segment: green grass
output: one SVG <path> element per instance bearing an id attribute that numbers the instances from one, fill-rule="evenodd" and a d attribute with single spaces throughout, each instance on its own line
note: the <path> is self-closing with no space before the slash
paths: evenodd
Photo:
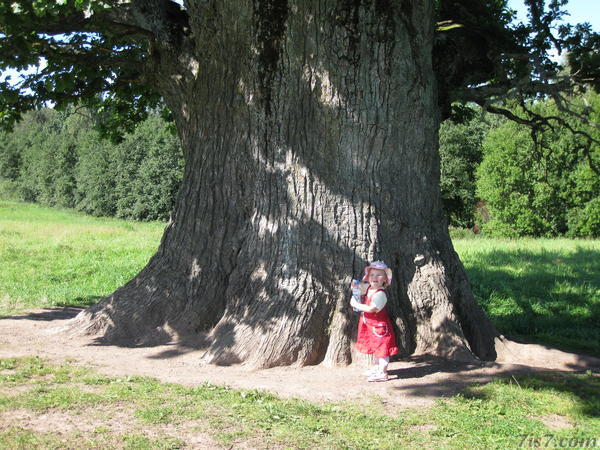
<path id="1" fill-rule="evenodd" d="M 122 220 L 91 217 L 71 211 L 52 209 L 32 204 L 0 201 L 0 312 L 0 316 L 31 308 L 50 306 L 80 306 L 92 304 L 103 296 L 110 293 L 133 277 L 144 265 L 157 248 L 165 223 L 139 223 Z"/>
<path id="2" fill-rule="evenodd" d="M 475 295 L 499 330 L 507 335 L 550 346 L 600 356 L 600 240 L 540 239 L 507 240 L 483 238 L 470 239 L 454 239 L 454 245 L 466 268 Z"/>
<path id="3" fill-rule="evenodd" d="M 439 401 L 434 407 L 383 412 L 380 406 L 370 410 L 351 404 L 314 404 L 299 400 L 285 400 L 261 391 L 242 391 L 206 384 L 190 387 L 159 383 L 154 379 L 138 377 L 111 378 L 69 363 L 57 367 L 37 358 L 0 359 L 0 448 L 175 448 L 200 446 L 189 442 L 195 436 L 206 434 L 212 441 L 206 445 L 296 448 L 503 448 L 557 446 L 568 442 L 585 443 L 594 438 L 600 447 L 600 379 L 593 375 L 546 375 L 512 378 L 470 388 L 460 396 Z M 57 305 L 86 305 L 113 291 L 137 273 L 156 249 L 165 224 L 141 223 L 88 217 L 77 213 L 12 202 L 0 202 L 0 316 L 30 308 Z M 538 342 L 600 355 L 598 317 L 600 302 L 600 241 L 566 240 L 499 240 L 479 238 L 453 240 L 471 279 L 475 295 L 502 332 Z M 79 424 L 64 431 L 32 426 L 36 418 L 47 422 L 52 416 L 62 423 Z M 10 419 L 27 413 L 27 422 Z M 120 424 L 116 429 L 110 425 L 113 420 Z"/>
<path id="4" fill-rule="evenodd" d="M 38 358 L 12 358 L 0 360 L 0 437 L 0 448 L 50 448 L 75 446 L 79 448 L 119 447 L 132 448 L 178 448 L 188 445 L 193 436 L 205 434 L 218 444 L 228 447 L 245 444 L 261 448 L 415 448 L 516 448 L 522 439 L 541 439 L 551 435 L 556 439 L 600 438 L 600 380 L 599 376 L 552 374 L 514 378 L 472 387 L 462 395 L 440 401 L 432 407 L 384 412 L 381 408 L 366 409 L 347 403 L 330 403 L 318 405 L 295 399 L 281 399 L 267 392 L 236 390 L 208 384 L 191 387 L 161 383 L 151 378 L 141 377 L 110 378 L 73 364 L 51 365 Z M 63 429 L 62 433 L 38 430 L 33 426 L 26 427 L 9 418 L 25 412 L 31 417 L 42 417 L 46 422 L 57 416 L 63 423 L 75 423 L 72 430 Z M 119 420 L 119 431 L 111 431 L 110 420 Z"/>

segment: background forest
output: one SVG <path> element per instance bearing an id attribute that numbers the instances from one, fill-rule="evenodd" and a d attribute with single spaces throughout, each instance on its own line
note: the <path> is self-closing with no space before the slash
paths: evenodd
<path id="1" fill-rule="evenodd" d="M 454 228 L 469 228 L 488 235 L 502 237 L 541 236 L 600 237 L 600 176 L 593 170 L 599 165 L 600 149 L 596 146 L 587 151 L 577 135 L 557 128 L 549 129 L 533 138 L 530 128 L 472 108 L 463 123 L 443 122 L 440 132 L 441 188 L 449 225 Z M 0 133 L 0 197 L 74 209 L 93 215 L 143 220 L 167 220 L 172 209 L 183 174 L 182 151 L 171 125 L 158 114 L 152 114 L 132 132 L 124 135 L 119 143 L 102 138 L 97 128 L 99 121 L 87 108 L 72 108 L 64 111 L 44 109 L 28 113 L 12 133 Z M 571 101 L 588 106 L 591 123 L 600 123 L 600 95 L 590 92 Z M 539 114 L 561 116 L 552 101 L 540 101 L 532 106 Z M 600 132 L 596 127 L 583 125 L 572 118 L 563 117 L 574 129 L 584 131 L 599 140 Z"/>

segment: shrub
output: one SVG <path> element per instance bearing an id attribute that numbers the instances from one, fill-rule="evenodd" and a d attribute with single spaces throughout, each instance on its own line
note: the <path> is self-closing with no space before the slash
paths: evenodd
<path id="1" fill-rule="evenodd" d="M 76 187 L 75 196 L 75 206 L 77 210 L 96 216 L 114 216 L 116 212 L 115 178 L 114 167 L 114 144 L 102 139 L 98 132 L 91 130 L 80 140 L 78 163 L 75 170 Z"/>
<path id="2" fill-rule="evenodd" d="M 474 223 L 474 211 L 476 200 L 475 171 L 481 160 L 483 151 L 482 144 L 489 125 L 480 116 L 463 123 L 454 123 L 449 120 L 443 122 L 440 128 L 439 148 L 440 154 L 441 173 L 440 186 L 443 205 L 450 226 L 459 227 L 472 227 Z"/>
<path id="3" fill-rule="evenodd" d="M 168 218 L 174 206 L 175 199 L 183 175 L 183 158 L 180 145 L 175 136 L 168 130 L 164 121 L 159 116 L 150 116 L 147 120 L 138 126 L 134 132 L 126 136 L 124 141 L 117 147 L 115 164 L 116 172 L 115 180 L 116 206 L 116 217 L 130 218 L 141 220 L 163 220 Z"/>
<path id="4" fill-rule="evenodd" d="M 19 190 L 19 185 L 15 181 L 7 179 L 0 179 L 0 199 L 15 201 L 20 199 Z"/>
<path id="5" fill-rule="evenodd" d="M 490 221 L 482 224 L 482 230 L 488 234 L 500 236 L 554 236 L 566 234 L 573 236 L 599 236 L 596 215 L 597 204 L 600 193 L 600 179 L 591 169 L 581 149 L 585 147 L 581 137 L 557 128 L 547 131 L 540 137 L 544 146 L 535 148 L 528 128 L 513 122 L 506 122 L 496 129 L 489 132 L 484 141 L 484 157 L 477 171 L 477 194 L 485 203 L 491 217 Z M 550 101 L 531 106 L 543 115 L 560 114 Z M 596 111 L 600 111 L 600 97 L 596 94 L 587 94 Z M 600 159 L 600 150 L 597 146 L 591 148 L 591 158 Z M 592 134 L 599 133 L 589 126 L 585 131 Z M 572 123 L 573 127 L 585 128 L 582 123 Z"/>
<path id="6" fill-rule="evenodd" d="M 595 237 L 600 236 L 600 198 L 597 197 L 586 203 L 583 207 L 570 209 L 567 214 L 568 230 L 568 236 L 573 237 L 590 236 Z"/>

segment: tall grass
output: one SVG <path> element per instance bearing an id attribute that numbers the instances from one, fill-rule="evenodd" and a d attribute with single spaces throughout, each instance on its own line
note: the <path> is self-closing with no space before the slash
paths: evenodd
<path id="1" fill-rule="evenodd" d="M 110 293 L 133 277 L 144 265 L 157 248 L 165 223 L 140 223 L 122 220 L 91 217 L 71 211 L 52 209 L 32 204 L 1 201 L 0 206 L 0 299 L 0 314 L 7 314 L 27 308 L 62 305 L 88 305 Z"/>

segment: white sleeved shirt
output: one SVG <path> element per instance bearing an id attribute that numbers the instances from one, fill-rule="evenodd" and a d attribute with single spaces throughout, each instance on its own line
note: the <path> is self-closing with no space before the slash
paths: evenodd
<path id="1" fill-rule="evenodd" d="M 379 312 L 383 309 L 387 302 L 387 297 L 384 291 L 378 291 L 372 296 L 370 305 L 376 307 Z"/>

